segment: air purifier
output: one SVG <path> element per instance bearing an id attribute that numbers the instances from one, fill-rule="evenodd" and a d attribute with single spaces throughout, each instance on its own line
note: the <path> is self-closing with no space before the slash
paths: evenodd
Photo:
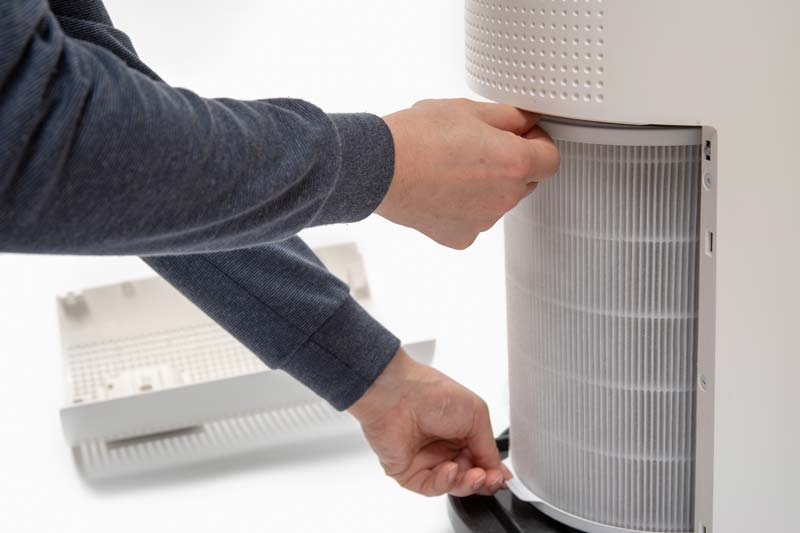
<path id="1" fill-rule="evenodd" d="M 450 499 L 451 520 L 458 531 L 713 532 L 792 531 L 789 502 L 799 494 L 788 482 L 799 470 L 794 448 L 799 440 L 797 416 L 789 412 L 800 398 L 788 378 L 798 372 L 797 302 L 800 295 L 800 232 L 798 172 L 793 158 L 798 141 L 797 62 L 800 7 L 791 1 L 469 0 L 465 1 L 465 63 L 469 87 L 486 98 L 544 114 L 541 124 L 561 149 L 561 169 L 505 217 L 505 232 L 510 394 L 510 465 L 514 472 L 513 493 L 490 499 Z"/>

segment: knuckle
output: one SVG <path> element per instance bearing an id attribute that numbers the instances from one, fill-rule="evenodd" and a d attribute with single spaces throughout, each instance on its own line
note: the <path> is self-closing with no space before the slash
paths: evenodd
<path id="1" fill-rule="evenodd" d="M 457 250 L 463 250 L 469 247 L 476 239 L 480 231 L 476 230 L 472 230 L 459 233 L 458 235 L 451 235 L 445 238 L 439 239 L 434 239 L 440 244 L 449 248 Z"/>
<path id="2" fill-rule="evenodd" d="M 514 178 L 523 178 L 528 171 L 528 160 L 524 153 L 518 150 L 508 150 L 508 153 L 504 155 L 503 159 L 504 163 L 502 166 L 503 172 L 507 177 Z"/>
<path id="3" fill-rule="evenodd" d="M 388 456 L 385 454 L 381 454 L 380 463 L 384 471 L 385 475 L 394 479 L 399 483 L 403 480 L 407 480 L 408 476 L 408 468 L 410 460 L 398 455 L 392 454 Z"/>
<path id="4" fill-rule="evenodd" d="M 485 232 L 491 229 L 497 222 L 501 217 L 496 217 L 496 216 L 484 221 L 479 223 L 477 228 L 478 232 Z"/>
<path id="5" fill-rule="evenodd" d="M 503 144 L 504 148 L 498 154 L 502 159 L 501 169 L 505 177 L 520 178 L 528 177 L 531 169 L 531 159 L 529 151 L 523 141 L 517 136 L 512 133 L 508 132 Z"/>
<path id="6" fill-rule="evenodd" d="M 473 232 L 464 238 L 462 242 L 460 247 L 457 249 L 463 250 L 467 248 L 473 244 L 477 238 L 479 233 L 480 232 Z"/>
<path id="7" fill-rule="evenodd" d="M 411 481 L 413 476 L 403 475 L 394 475 L 390 477 L 400 486 L 405 489 L 414 491 L 416 489 L 412 485 Z"/>
<path id="8" fill-rule="evenodd" d="M 516 178 L 526 178 L 530 173 L 530 159 L 527 153 L 518 150 L 514 150 L 506 159 L 506 166 L 505 170 L 509 177 Z"/>
<path id="9" fill-rule="evenodd" d="M 513 209 L 518 204 L 520 199 L 515 193 L 514 195 L 509 195 L 506 200 L 506 202 L 504 206 L 504 212 L 507 212 Z"/>
<path id="10" fill-rule="evenodd" d="M 494 201 L 493 210 L 493 215 L 499 219 L 504 214 L 514 208 L 518 203 L 520 199 L 519 195 L 510 191 L 499 194 Z"/>
<path id="11" fill-rule="evenodd" d="M 475 409 L 478 414 L 483 415 L 488 415 L 489 410 L 488 409 L 488 405 L 485 400 L 479 397 L 476 397 Z"/>
<path id="12" fill-rule="evenodd" d="M 492 221 L 487 221 L 480 223 L 477 228 L 479 233 L 485 232 L 489 230 L 494 226 L 494 222 Z"/>
<path id="13" fill-rule="evenodd" d="M 475 241 L 477 237 L 477 232 L 476 234 L 468 237 L 461 238 L 456 240 L 451 243 L 450 247 L 456 250 L 464 250 L 468 248 Z"/>

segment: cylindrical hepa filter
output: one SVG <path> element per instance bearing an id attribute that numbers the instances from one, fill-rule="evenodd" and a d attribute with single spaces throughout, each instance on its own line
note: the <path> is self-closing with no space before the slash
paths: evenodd
<path id="1" fill-rule="evenodd" d="M 697 277 L 701 139 L 700 128 L 649 128 L 548 121 L 542 123 L 562 150 L 561 170 L 512 211 L 505 220 L 511 395 L 511 460 L 520 482 L 544 501 L 541 510 L 588 531 L 691 531 L 693 527 L 694 417 L 697 322 Z"/>

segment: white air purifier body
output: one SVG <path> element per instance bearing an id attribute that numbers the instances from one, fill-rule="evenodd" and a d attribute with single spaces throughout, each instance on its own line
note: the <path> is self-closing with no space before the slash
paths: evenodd
<path id="1" fill-rule="evenodd" d="M 562 165 L 556 177 L 544 183 L 506 218 L 506 241 L 511 407 L 511 461 L 519 483 L 536 496 L 538 509 L 579 530 L 595 532 L 644 531 L 746 532 L 792 531 L 790 505 L 799 493 L 788 481 L 800 474 L 796 452 L 800 429 L 793 406 L 800 405 L 800 393 L 788 380 L 799 373 L 800 177 L 794 157 L 799 138 L 798 72 L 800 4 L 791 1 L 465 0 L 466 64 L 469 87 L 484 97 L 548 115 L 542 124 L 562 150 Z"/>

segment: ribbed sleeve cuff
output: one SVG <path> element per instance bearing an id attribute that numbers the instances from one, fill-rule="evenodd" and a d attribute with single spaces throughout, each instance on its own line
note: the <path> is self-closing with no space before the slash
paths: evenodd
<path id="1" fill-rule="evenodd" d="M 361 113 L 359 114 L 330 114 L 339 138 L 341 159 L 340 167 L 335 185 L 314 221 L 315 225 L 357 221 L 365 218 L 373 212 L 384 198 L 394 174 L 394 143 L 390 129 L 382 119 L 374 115 Z"/>
<path id="2" fill-rule="evenodd" d="M 400 341 L 367 313 L 352 297 L 348 297 L 327 321 L 293 354 L 281 365 L 281 369 L 290 374 L 321 396 L 337 409 L 345 410 L 358 400 L 384 370 L 400 347 Z"/>

